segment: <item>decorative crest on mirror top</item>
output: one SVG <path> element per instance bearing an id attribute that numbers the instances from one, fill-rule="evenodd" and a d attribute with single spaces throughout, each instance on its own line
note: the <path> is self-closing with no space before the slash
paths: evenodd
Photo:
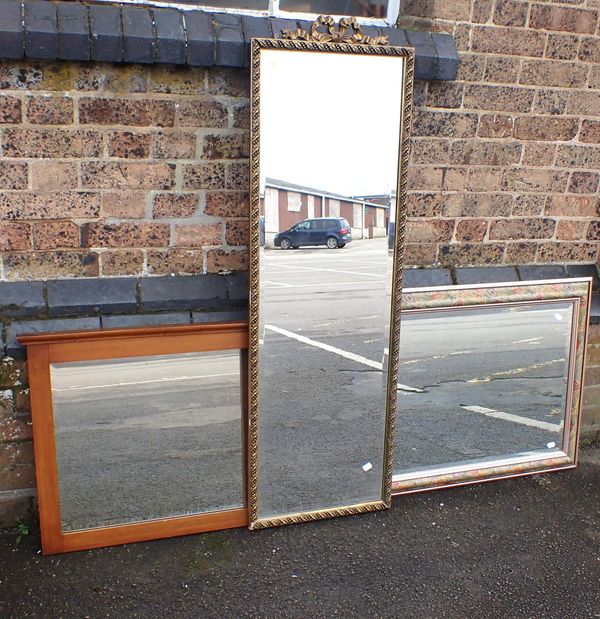
<path id="1" fill-rule="evenodd" d="M 370 45 L 385 45 L 389 44 L 388 37 L 383 35 L 375 36 L 368 36 L 363 33 L 360 25 L 357 21 L 355 17 L 347 17 L 341 18 L 337 26 L 334 17 L 321 15 L 312 23 L 310 32 L 300 29 L 286 29 L 282 31 L 282 38 L 286 39 L 321 42 L 346 43 Z M 319 30 L 323 25 L 326 29 L 326 31 Z"/>

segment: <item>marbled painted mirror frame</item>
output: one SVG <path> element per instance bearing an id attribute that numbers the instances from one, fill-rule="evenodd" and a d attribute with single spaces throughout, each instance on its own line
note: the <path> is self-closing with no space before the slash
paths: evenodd
<path id="1" fill-rule="evenodd" d="M 251 50 L 251 144 L 250 167 L 250 278 L 250 309 L 248 397 L 249 418 L 248 435 L 248 501 L 250 529 L 258 529 L 390 508 L 393 461 L 394 430 L 400 326 L 400 312 L 408 175 L 409 135 L 411 122 L 414 64 L 414 49 L 391 46 L 376 41 L 355 43 L 342 36 L 338 38 L 325 34 L 320 40 L 307 40 L 311 37 L 295 37 L 299 33 L 292 32 L 289 39 L 253 39 Z M 260 222 L 260 59 L 262 49 L 276 49 L 303 52 L 326 52 L 403 58 L 403 94 L 400 110 L 400 129 L 398 171 L 396 185 L 396 210 L 389 346 L 389 367 L 386 398 L 387 402 L 383 486 L 380 500 L 371 502 L 303 512 L 268 518 L 259 518 L 259 473 L 258 469 L 259 431 L 259 368 Z M 336 146 L 331 141 L 321 145 L 316 141 L 315 148 L 330 148 L 334 158 Z M 294 148 L 293 139 L 281 142 L 281 149 Z M 351 155 L 359 158 L 366 151 L 358 142 L 356 152 Z M 376 148 L 377 136 L 371 136 L 368 141 Z M 315 75 L 316 85 L 321 77 Z"/>
<path id="2" fill-rule="evenodd" d="M 587 336 L 592 288 L 592 278 L 503 283 L 416 289 L 406 289 L 403 294 L 402 315 L 449 309 L 467 311 L 485 306 L 509 307 L 521 304 L 544 303 L 555 301 L 572 302 L 573 316 L 568 359 L 568 379 L 564 420 L 563 450 L 559 455 L 555 454 L 551 457 L 507 456 L 499 459 L 472 464 L 432 467 L 431 471 L 422 471 L 393 475 L 392 494 L 396 495 L 438 489 L 506 478 L 576 468 Z"/>

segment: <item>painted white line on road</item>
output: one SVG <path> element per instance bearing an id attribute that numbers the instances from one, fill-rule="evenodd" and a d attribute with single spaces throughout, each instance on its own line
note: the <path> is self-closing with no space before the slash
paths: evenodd
<path id="1" fill-rule="evenodd" d="M 367 358 L 356 354 L 312 339 L 284 329 L 272 325 L 266 324 L 264 329 L 267 329 L 303 343 L 327 351 L 356 362 L 381 371 L 383 367 L 382 363 Z M 419 392 L 423 392 L 423 390 L 405 385 L 398 384 L 397 388 L 404 391 Z"/>
<path id="2" fill-rule="evenodd" d="M 282 289 L 287 287 L 298 288 L 310 288 L 326 287 L 330 289 L 341 288 L 347 289 L 351 292 L 353 291 L 349 286 L 362 285 L 376 285 L 381 287 L 380 282 L 370 280 L 368 281 L 347 281 L 339 283 L 333 283 L 329 282 L 305 284 L 297 284 L 285 286 L 281 285 L 277 282 L 270 282 L 274 285 L 265 285 L 264 289 Z"/>
<path id="3" fill-rule="evenodd" d="M 518 368 L 514 368 L 509 370 L 493 373 L 489 376 L 480 378 L 474 378 L 465 382 L 470 383 L 491 382 L 495 377 L 506 376 L 510 376 L 522 374 L 528 371 L 537 369 L 558 363 L 563 363 L 565 359 L 557 359 L 553 360 L 550 360 L 546 362 L 535 363 L 529 366 Z"/>
<path id="4" fill-rule="evenodd" d="M 512 344 L 528 343 L 539 342 L 537 341 L 544 339 L 541 337 L 542 336 L 538 337 L 526 339 L 515 341 L 512 342 Z"/>
<path id="5" fill-rule="evenodd" d="M 224 373 L 208 375 L 187 376 L 155 379 L 151 380 L 114 383 L 108 384 L 90 385 L 73 387 L 59 388 L 52 388 L 52 392 L 74 391 L 126 386 L 169 382 L 199 379 L 238 375 L 240 373 L 235 372 L 233 373 Z"/>
<path id="6" fill-rule="evenodd" d="M 382 278 L 387 276 L 385 274 L 375 273 L 369 273 L 345 270 L 327 269 L 321 268 L 307 267 L 296 265 L 286 265 L 280 264 L 279 267 L 312 271 L 323 272 L 328 272 L 346 274 L 354 274 L 364 276 L 368 276 Z"/>
<path id="7" fill-rule="evenodd" d="M 560 424 L 554 424 L 508 413 L 480 406 L 469 406 L 461 405 L 462 408 L 468 411 L 478 413 L 490 417 L 504 420 L 523 425 L 537 428 L 553 432 L 560 432 L 562 427 Z"/>
<path id="8" fill-rule="evenodd" d="M 274 285 L 277 287 L 285 288 L 294 287 L 292 284 L 280 282 L 273 281 L 269 280 L 265 280 L 265 284 L 269 284 Z"/>

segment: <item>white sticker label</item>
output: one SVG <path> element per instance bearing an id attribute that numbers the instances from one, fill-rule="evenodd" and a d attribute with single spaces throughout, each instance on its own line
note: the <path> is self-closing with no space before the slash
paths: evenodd
<path id="1" fill-rule="evenodd" d="M 373 466 L 371 462 L 368 462 L 363 465 L 362 466 L 363 471 L 366 472 L 367 472 L 373 468 Z"/>
<path id="2" fill-rule="evenodd" d="M 555 447 L 556 445 L 556 443 L 554 442 L 548 442 L 547 444 L 547 448 L 551 449 Z"/>

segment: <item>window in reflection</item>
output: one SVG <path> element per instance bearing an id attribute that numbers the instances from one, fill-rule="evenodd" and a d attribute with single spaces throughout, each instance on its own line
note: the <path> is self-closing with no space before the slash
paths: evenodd
<path id="1" fill-rule="evenodd" d="M 211 352 L 51 364 L 51 375 L 62 527 L 65 531 L 237 508 L 244 505 L 240 392 L 239 351 Z"/>
<path id="2" fill-rule="evenodd" d="M 397 417 L 396 461 L 395 474 L 423 471 L 467 463 L 487 462 L 509 457 L 538 453 L 551 456 L 563 450 L 564 424 L 567 406 L 567 393 L 573 304 L 567 302 L 547 302 L 509 306 L 455 308 L 448 310 L 430 310 L 404 314 L 402 320 Z"/>

